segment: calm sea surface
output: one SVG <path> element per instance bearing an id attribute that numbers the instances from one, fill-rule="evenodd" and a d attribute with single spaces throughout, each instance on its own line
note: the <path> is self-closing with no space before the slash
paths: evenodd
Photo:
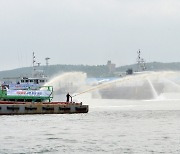
<path id="1" fill-rule="evenodd" d="M 180 154 L 180 100 L 152 101 L 132 101 L 118 100 L 88 99 L 83 102 L 90 105 L 90 110 L 88 114 L 52 115 L 34 115 L 12 116 L 0 116 L 0 154 L 8 153 L 58 153 L 104 153 L 116 153 L 118 154 L 123 153 L 132 154 L 136 153 L 145 154 L 169 153 Z"/>

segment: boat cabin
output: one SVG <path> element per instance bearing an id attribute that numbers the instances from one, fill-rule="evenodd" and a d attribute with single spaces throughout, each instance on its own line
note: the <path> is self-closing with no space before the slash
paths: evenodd
<path id="1" fill-rule="evenodd" d="M 24 77 L 20 80 L 21 81 L 16 83 L 18 84 L 22 83 L 26 83 L 39 84 L 43 84 L 48 81 L 47 80 L 46 78 L 30 78 Z"/>

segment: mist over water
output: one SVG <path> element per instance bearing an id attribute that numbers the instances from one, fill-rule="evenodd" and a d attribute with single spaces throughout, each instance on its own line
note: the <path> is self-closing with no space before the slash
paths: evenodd
<path id="1" fill-rule="evenodd" d="M 67 93 L 72 93 L 80 91 L 80 90 L 85 88 L 86 86 L 86 77 L 87 79 L 86 73 L 80 72 L 67 72 L 69 73 L 64 73 L 57 75 L 51 79 L 45 84 L 45 86 L 50 85 L 48 86 L 53 86 L 54 92 L 57 94 L 64 93 L 62 94 Z"/>
<path id="2" fill-rule="evenodd" d="M 119 78 L 116 78 L 112 80 L 104 79 L 98 80 L 98 78 L 94 78 L 91 82 L 89 82 L 86 74 L 81 72 L 73 72 L 65 73 L 58 75 L 50 80 L 46 85 L 50 85 L 54 87 L 55 95 L 65 95 L 68 91 L 72 95 L 76 97 L 76 95 L 82 95 L 86 94 L 89 97 L 93 99 L 115 99 L 138 100 L 149 100 L 176 99 L 180 99 L 180 86 L 178 79 L 180 78 L 180 72 L 164 71 L 162 72 L 145 72 L 133 75 L 131 75 Z"/>

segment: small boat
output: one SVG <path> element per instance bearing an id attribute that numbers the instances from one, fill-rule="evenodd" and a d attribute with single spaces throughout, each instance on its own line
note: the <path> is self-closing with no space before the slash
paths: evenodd
<path id="1" fill-rule="evenodd" d="M 13 115 L 34 114 L 64 114 L 83 113 L 87 113 L 89 109 L 88 105 L 83 105 L 82 102 L 73 102 L 72 100 L 69 102 L 62 101 L 54 102 L 52 101 L 53 97 L 53 87 L 51 86 L 43 86 L 38 89 L 8 89 L 8 85 L 3 85 L 1 86 L 0 87 L 0 115 Z"/>
<path id="2" fill-rule="evenodd" d="M 35 64 L 36 60 L 35 59 L 34 51 L 33 53 L 33 70 L 32 77 L 4 78 L 5 81 L 0 85 L 0 115 L 11 115 L 32 114 L 62 114 L 83 113 L 87 113 L 89 108 L 88 105 L 82 105 L 82 102 L 75 102 L 74 103 L 72 99 L 70 101 L 66 102 L 65 101 L 53 102 L 53 87 L 51 86 L 42 86 L 47 82 L 47 78 L 44 74 L 42 70 L 37 70 Z"/>

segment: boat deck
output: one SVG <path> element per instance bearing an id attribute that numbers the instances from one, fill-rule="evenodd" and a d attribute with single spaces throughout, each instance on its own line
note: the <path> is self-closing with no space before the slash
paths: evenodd
<path id="1" fill-rule="evenodd" d="M 82 105 L 82 103 L 64 102 L 35 102 L 37 103 L 29 102 L 18 102 L 4 101 L 0 101 L 0 115 L 14 115 L 31 114 L 65 114 L 82 113 L 87 113 L 89 109 L 88 105 Z"/>

